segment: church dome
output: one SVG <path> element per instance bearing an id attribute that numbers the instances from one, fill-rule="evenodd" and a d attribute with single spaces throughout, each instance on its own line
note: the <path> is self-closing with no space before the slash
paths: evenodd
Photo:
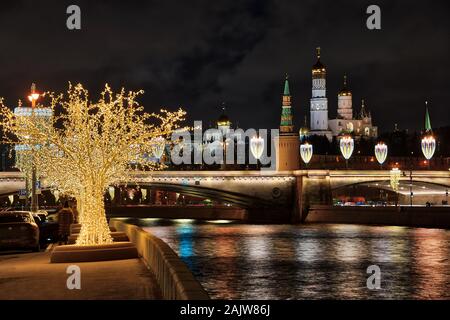
<path id="1" fill-rule="evenodd" d="M 307 136 L 309 133 L 309 128 L 305 127 L 301 127 L 299 130 L 299 134 L 302 138 L 302 136 Z"/>
<path id="2" fill-rule="evenodd" d="M 320 58 L 319 58 L 315 64 L 313 66 L 313 71 L 325 71 L 325 66 L 321 63 Z"/>
<path id="3" fill-rule="evenodd" d="M 325 72 L 326 71 L 325 66 L 321 63 L 320 58 L 320 47 L 318 47 L 317 49 L 316 47 L 317 53 L 317 62 L 313 65 L 312 70 L 313 73 Z"/>
<path id="4" fill-rule="evenodd" d="M 225 107 L 223 104 L 222 109 L 222 113 L 218 119 L 217 120 L 217 125 L 220 126 L 230 126 L 231 123 L 228 116 L 225 113 Z"/>
<path id="5" fill-rule="evenodd" d="M 338 95 L 341 96 L 350 96 L 352 95 L 351 91 L 347 88 L 347 78 L 345 74 L 344 76 L 344 81 L 343 88 L 339 91 Z"/>
<path id="6" fill-rule="evenodd" d="M 230 123 L 230 121 L 227 115 L 225 114 L 223 114 L 218 118 L 217 123 L 219 125 L 225 125 Z"/>
<path id="7" fill-rule="evenodd" d="M 300 138 L 306 137 L 308 136 L 310 131 L 307 125 L 307 117 L 305 116 L 304 120 L 304 124 L 299 130 L 299 134 Z"/>

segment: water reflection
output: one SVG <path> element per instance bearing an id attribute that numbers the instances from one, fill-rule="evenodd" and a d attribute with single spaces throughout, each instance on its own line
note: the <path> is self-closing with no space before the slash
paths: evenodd
<path id="1" fill-rule="evenodd" d="M 197 278 L 213 298 L 226 299 L 388 299 L 396 298 L 405 299 L 449 299 L 450 269 L 450 231 L 436 229 L 343 225 L 252 225 L 225 223 L 200 223 L 196 221 L 141 221 L 136 222 L 169 244 L 187 264 Z M 368 290 L 366 286 L 367 274 L 367 267 L 373 263 L 381 267 L 381 290 Z"/>
<path id="2" fill-rule="evenodd" d="M 449 257 L 450 253 L 449 248 L 449 241 L 448 232 L 436 229 L 417 229 L 413 231 L 415 236 L 414 246 L 417 254 L 413 256 L 413 261 L 411 275 L 416 278 L 416 283 L 414 293 L 414 298 L 425 299 L 440 299 L 440 293 L 433 288 L 445 286 L 449 289 L 450 268 Z"/>
<path id="3" fill-rule="evenodd" d="M 179 238 L 179 242 L 178 255 L 182 258 L 187 258 L 192 256 L 193 254 L 193 242 L 192 238 L 193 232 L 193 226 L 190 224 L 182 224 L 176 227 L 176 233 L 178 234 Z"/>

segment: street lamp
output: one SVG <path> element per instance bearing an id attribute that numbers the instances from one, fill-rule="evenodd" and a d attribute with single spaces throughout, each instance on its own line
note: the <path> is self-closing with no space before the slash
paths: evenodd
<path id="1" fill-rule="evenodd" d="M 380 169 L 381 168 L 387 157 L 388 152 L 388 148 L 386 144 L 384 142 L 380 142 L 376 144 L 374 150 L 375 156 L 377 160 L 380 165 Z"/>
<path id="2" fill-rule="evenodd" d="M 345 136 L 340 139 L 340 150 L 342 154 L 346 161 L 346 168 L 348 168 L 348 160 L 351 156 L 353 152 L 354 148 L 354 139 L 350 136 Z"/>
<path id="3" fill-rule="evenodd" d="M 390 172 L 390 185 L 392 189 L 396 194 L 396 205 L 397 207 L 398 199 L 398 194 L 399 184 L 401 173 L 399 169 L 397 168 L 393 168 Z"/>
<path id="4" fill-rule="evenodd" d="M 28 94 L 28 99 L 31 103 L 31 107 L 25 107 L 19 106 L 14 109 L 14 113 L 17 118 L 20 119 L 20 117 L 31 117 L 35 121 L 39 121 L 39 119 L 49 119 L 53 116 L 53 112 L 51 108 L 40 107 L 36 107 L 36 101 L 40 98 L 40 94 L 36 92 L 36 85 L 32 83 L 30 96 Z M 15 149 L 17 157 L 20 158 L 23 153 L 25 157 L 25 153 L 29 152 L 31 158 L 27 161 L 31 161 L 31 206 L 30 210 L 34 212 L 38 210 L 37 183 L 37 171 L 34 157 L 35 157 L 34 150 L 39 146 L 26 144 L 24 145 L 16 145 Z M 28 177 L 26 180 L 26 189 L 28 194 L 29 183 Z M 29 137 L 24 137 L 25 139 L 29 139 Z"/>
<path id="5" fill-rule="evenodd" d="M 307 166 L 313 155 L 313 145 L 312 145 L 307 142 L 304 142 L 306 143 L 300 145 L 300 154 L 303 161 Z"/>
<path id="6" fill-rule="evenodd" d="M 252 154 L 257 161 L 257 165 L 258 165 L 258 161 L 261 157 L 264 149 L 264 138 L 255 136 L 250 139 L 250 149 Z"/>
<path id="7" fill-rule="evenodd" d="M 226 170 L 227 166 L 227 154 L 228 150 L 227 150 L 229 143 L 230 142 L 228 138 L 225 138 L 225 140 L 220 142 L 221 147 L 222 145 L 223 152 L 222 156 L 223 158 L 222 165 L 222 169 L 225 170 Z"/>

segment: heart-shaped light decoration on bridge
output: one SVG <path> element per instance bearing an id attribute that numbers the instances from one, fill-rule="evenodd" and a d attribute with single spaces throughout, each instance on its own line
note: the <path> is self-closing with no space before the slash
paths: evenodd
<path id="1" fill-rule="evenodd" d="M 388 148 L 386 144 L 382 142 L 380 142 L 375 146 L 374 150 L 375 156 L 379 164 L 382 165 L 385 161 L 387 157 L 388 152 Z"/>
<path id="2" fill-rule="evenodd" d="M 340 139 L 340 150 L 344 158 L 347 160 L 350 158 L 353 152 L 354 148 L 354 139 L 350 136 L 345 136 Z"/>
<path id="3" fill-rule="evenodd" d="M 260 159 L 260 158 L 262 155 L 264 148 L 264 139 L 260 137 L 252 137 L 250 140 L 250 149 L 252 153 L 252 154 L 255 158 L 256 159 Z"/>
<path id="4" fill-rule="evenodd" d="M 313 146 L 307 142 L 304 142 L 306 143 L 300 145 L 300 154 L 302 159 L 305 164 L 308 164 L 310 161 L 313 155 Z"/>
<path id="5" fill-rule="evenodd" d="M 429 160 L 433 157 L 436 147 L 436 142 L 435 138 L 431 135 L 427 135 L 429 136 L 425 136 L 421 141 L 421 148 L 424 155 L 427 160 Z"/>

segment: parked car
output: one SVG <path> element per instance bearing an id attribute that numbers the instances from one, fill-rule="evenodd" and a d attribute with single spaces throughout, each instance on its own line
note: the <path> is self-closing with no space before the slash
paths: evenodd
<path id="1" fill-rule="evenodd" d="M 39 228 L 40 234 L 40 242 L 42 246 L 46 246 L 49 243 L 56 242 L 58 239 L 58 222 L 53 220 L 51 215 L 49 215 L 47 211 L 42 210 L 38 210 L 38 211 L 32 214 Z"/>
<path id="2" fill-rule="evenodd" d="M 32 213 L 28 211 L 5 211 L 0 213 L 0 249 L 27 249 L 36 252 L 40 250 L 40 241 L 39 234 L 40 236 L 39 228 Z"/>

